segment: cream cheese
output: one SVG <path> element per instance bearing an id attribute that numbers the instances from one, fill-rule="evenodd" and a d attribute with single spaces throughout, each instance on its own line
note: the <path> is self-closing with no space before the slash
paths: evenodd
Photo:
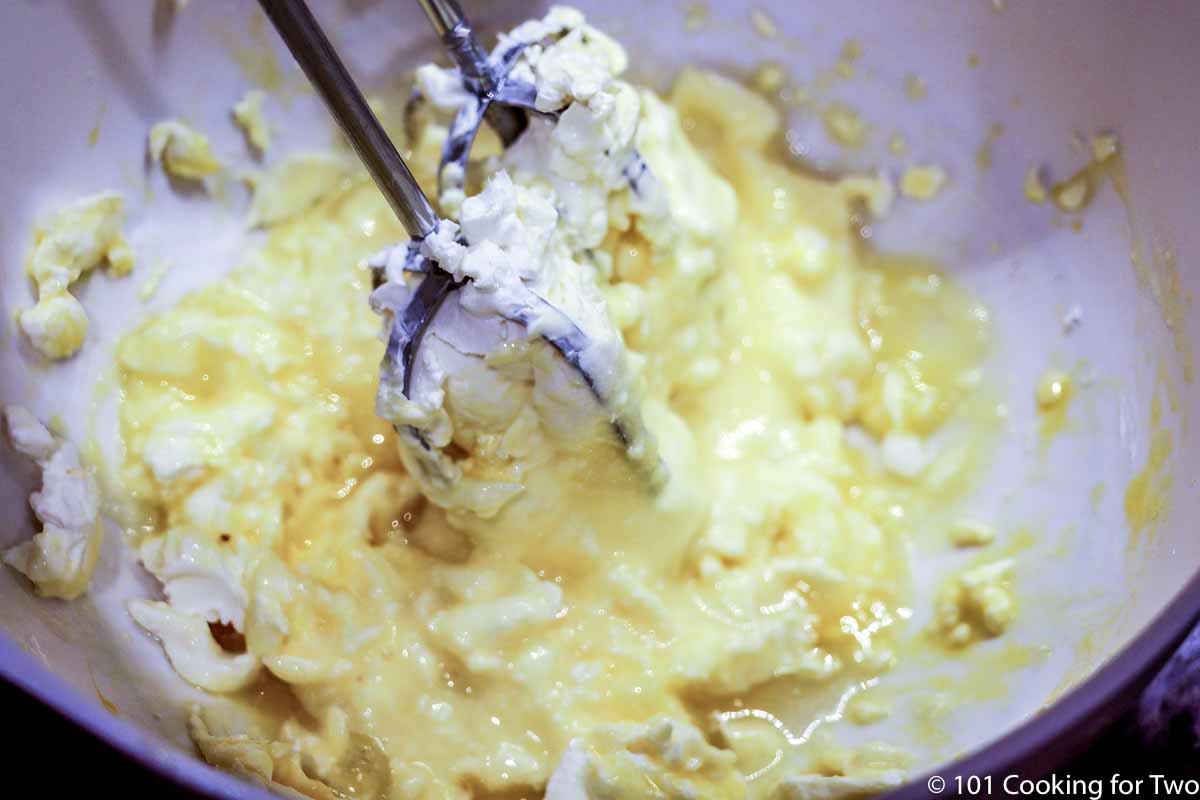
<path id="1" fill-rule="evenodd" d="M 258 675 L 262 667 L 259 659 L 249 653 L 231 654 L 221 648 L 213 638 L 207 622 L 202 615 L 179 612 L 168 603 L 157 601 L 133 600 L 128 605 L 129 613 L 140 626 L 159 640 L 172 666 L 181 677 L 199 688 L 218 693 L 235 691 L 247 687 Z"/>
<path id="2" fill-rule="evenodd" d="M 598 268 L 588 257 L 611 229 L 610 208 L 622 216 L 627 227 L 633 214 L 647 217 L 646 227 L 664 229 L 667 213 L 663 196 L 637 156 L 635 142 L 640 106 L 638 92 L 615 77 L 625 66 L 624 52 L 613 41 L 586 25 L 578 11 L 557 8 L 539 24 L 523 26 L 500 43 L 526 43 L 511 74 L 537 86 L 539 109 L 561 111 L 555 120 L 532 119 L 526 132 L 494 162 L 495 172 L 479 194 L 455 203 L 459 222 L 447 220 L 421 243 L 422 253 L 466 285 L 449 299 L 414 365 L 410 397 L 384 379 L 377 406 L 385 419 L 423 431 L 423 442 L 407 446 L 414 474 L 439 477 L 425 481 L 424 490 L 441 505 L 462 505 L 484 516 L 493 516 L 521 487 L 493 483 L 486 492 L 444 461 L 419 468 L 416 462 L 429 459 L 427 446 L 446 447 L 456 434 L 445 405 L 470 404 L 470 399 L 446 395 L 455 369 L 483 367 L 483 360 L 536 334 L 552 342 L 570 342 L 572 360 L 591 385 L 585 388 L 565 364 L 536 380 L 533 403 L 550 429 L 562 435 L 589 426 L 579 415 L 636 413 L 636 393 L 620 332 L 606 312 Z M 400 245 L 372 259 L 373 266 L 385 268 L 390 282 L 376 292 L 375 307 L 401 314 L 416 285 L 401 273 L 408 245 Z M 418 71 L 418 85 L 437 107 L 448 110 L 470 101 L 458 72 L 427 66 Z M 634 459 L 659 472 L 657 450 L 646 434 L 636 429 L 625 446 Z M 464 489 L 455 498 L 437 485 L 448 483 Z M 496 370 L 488 370 L 486 381 L 507 382 Z M 607 409 L 585 399 L 589 388 Z"/>
<path id="3" fill-rule="evenodd" d="M 37 304 L 18 313 L 18 324 L 33 346 L 45 357 L 57 360 L 73 356 L 82 346 L 88 327 L 88 317 L 82 305 L 68 290 L 84 273 L 105 262 L 110 274 L 117 277 L 127 274 L 133 267 L 133 253 L 122 232 L 125 220 L 124 199 L 116 192 L 106 192 L 78 200 L 64 207 L 37 226 L 27 271 L 37 286 Z"/>
<path id="4" fill-rule="evenodd" d="M 38 594 L 49 597 L 72 599 L 84 593 L 95 566 L 101 542 L 98 492 L 94 478 L 81 466 L 75 445 L 49 431 L 27 410 L 18 406 L 8 406 L 4 410 L 10 441 L 16 450 L 36 462 L 42 473 L 42 488 L 30 496 L 30 504 L 43 529 L 33 537 L 4 551 L 3 561 L 29 578 Z"/>

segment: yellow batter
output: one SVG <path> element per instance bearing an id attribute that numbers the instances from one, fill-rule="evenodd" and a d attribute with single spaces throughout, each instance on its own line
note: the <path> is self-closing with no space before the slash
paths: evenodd
<path id="1" fill-rule="evenodd" d="M 316 797 L 540 797 L 557 767 L 551 797 L 798 797 L 884 786 L 896 773 L 867 757 L 832 768 L 796 738 L 831 693 L 888 669 L 896 657 L 895 630 L 908 615 L 905 547 L 931 513 L 961 491 L 970 437 L 942 441 L 977 385 L 987 332 L 987 313 L 928 266 L 869 252 L 851 225 L 852 210 L 886 189 L 859 178 L 830 182 L 803 175 L 773 155 L 780 117 L 758 96 L 719 76 L 688 70 L 665 105 L 646 93 L 641 106 L 666 126 L 640 146 L 675 202 L 691 202 L 700 219 L 719 201 L 726 219 L 709 220 L 720 234 L 663 252 L 636 229 L 608 231 L 599 249 L 613 265 L 602 283 L 610 314 L 636 358 L 646 417 L 673 475 L 661 495 L 643 491 L 611 462 L 598 480 L 590 455 L 528 468 L 529 486 L 561 486 L 567 502 L 539 506 L 553 493 L 530 491 L 489 521 L 454 513 L 426 500 L 400 464 L 392 429 L 374 414 L 380 320 L 368 310 L 368 256 L 404 236 L 369 180 L 337 162 L 303 159 L 276 168 L 260 194 L 303 188 L 312 205 L 272 203 L 266 242 L 228 276 L 129 333 L 119 345 L 124 482 L 143 515 L 129 533 L 148 568 L 163 580 L 169 602 L 134 601 L 133 617 L 160 639 L 177 672 L 215 696 L 192 716 L 191 734 L 207 759 L 240 774 Z M 996 635 L 1006 622 L 980 606 L 977 630 L 942 610 L 956 636 Z M 439 132 L 429 130 L 409 151 L 429 186 Z M 509 460 L 520 465 L 522 449 L 509 428 Z"/>

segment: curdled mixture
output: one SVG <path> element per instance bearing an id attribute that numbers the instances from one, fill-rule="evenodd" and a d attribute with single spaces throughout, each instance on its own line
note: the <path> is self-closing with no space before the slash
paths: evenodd
<path id="1" fill-rule="evenodd" d="M 470 162 L 461 193 L 442 192 L 445 221 L 422 249 L 467 284 L 447 300 L 421 347 L 408 394 L 379 373 L 389 325 L 416 285 L 399 267 L 405 234 L 367 176 L 336 154 L 305 154 L 272 163 L 256 180 L 251 218 L 266 237 L 230 274 L 135 328 L 117 346 L 124 485 L 137 512 L 126 537 L 164 592 L 128 606 L 182 678 L 212 695 L 190 715 L 190 735 L 207 760 L 247 778 L 312 797 L 787 798 L 853 796 L 898 782 L 907 761 L 893 748 L 832 760 L 802 734 L 827 709 L 903 658 L 910 607 L 908 542 L 960 494 L 981 445 L 963 420 L 987 345 L 987 311 L 924 263 L 870 251 L 853 221 L 886 212 L 892 187 L 878 178 L 807 176 L 776 154 L 781 115 L 760 95 L 710 71 L 684 70 L 666 97 L 623 81 L 624 50 L 565 8 L 501 38 L 526 43 L 513 73 L 537 86 L 537 108 L 559 112 L 556 120 L 536 118 L 513 145 Z M 933 633 L 951 647 L 1002 634 L 1015 613 L 1006 559 L 970 569 L 938 594 Z M 456 72 L 424 67 L 418 77 L 429 102 L 402 146 L 424 187 L 436 186 L 437 157 L 462 88 Z M 200 134 L 172 121 L 151 133 L 151 151 L 173 175 L 198 180 L 221 169 Z M 579 371 L 550 343 L 563 321 L 545 308 L 562 311 L 587 338 Z M 234 112 L 259 150 L 268 147 L 258 94 Z M 28 422 L 41 463 L 69 458 L 48 433 Z M 95 264 L 121 244 L 117 237 L 77 258 Z M 986 544 L 988 530 L 964 525 L 962 546 Z"/>

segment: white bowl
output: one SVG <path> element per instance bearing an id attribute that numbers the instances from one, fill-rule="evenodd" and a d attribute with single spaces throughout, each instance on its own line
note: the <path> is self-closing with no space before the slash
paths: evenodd
<path id="1" fill-rule="evenodd" d="M 1200 126 L 1199 51 L 1200 4 L 1182 0 L 1144 5 L 1067 0 L 1045 3 L 938 0 L 857 3 L 762 0 L 755 5 L 778 25 L 773 39 L 755 31 L 747 3 L 722 2 L 698 32 L 688 32 L 678 3 L 614 0 L 578 3 L 629 47 L 635 74 L 664 85 L 675 67 L 695 62 L 746 73 L 767 58 L 778 61 L 804 82 L 832 65 L 849 38 L 863 45 L 854 79 L 837 81 L 825 96 L 851 102 L 872 124 L 872 146 L 849 155 L 832 146 L 809 108 L 793 113 L 794 142 L 820 167 L 898 169 L 905 163 L 936 162 L 950 170 L 952 188 L 930 204 L 904 203 L 872 233 L 880 246 L 933 254 L 992 307 L 999 344 L 989 367 L 1011 412 L 1007 435 L 971 504 L 1007 534 L 1026 527 L 1035 543 L 1020 554 L 1017 578 L 1023 613 L 1006 641 L 1039 655 L 1029 665 L 1002 674 L 999 690 L 948 715 L 946 743 L 912 739 L 913 716 L 932 675 L 993 668 L 1003 642 L 979 646 L 960 659 L 903 665 L 886 679 L 913 697 L 883 732 L 917 748 L 921 769 L 978 750 L 971 760 L 939 769 L 944 774 L 1048 768 L 1120 708 L 1118 701 L 1180 638 L 1200 606 L 1200 541 L 1189 522 L 1200 509 L 1194 482 L 1200 436 L 1189 422 L 1200 392 L 1191 378 L 1191 294 L 1200 284 L 1191 264 L 1200 254 L 1193 200 L 1200 174 L 1193 133 Z M 181 115 L 211 134 L 219 152 L 236 162 L 245 152 L 228 110 L 248 86 L 270 84 L 272 111 L 289 119 L 270 155 L 330 143 L 332 125 L 252 3 L 198 0 L 180 12 L 170 0 L 47 0 L 0 7 L 3 72 L 0 100 L 10 117 L 1 134 L 4 270 L 0 282 L 0 403 L 19 403 L 62 420 L 80 443 L 90 435 L 92 387 L 108 368 L 114 339 L 143 316 L 218 276 L 246 243 L 239 192 L 220 202 L 174 190 L 145 162 L 145 132 L 159 119 Z M 110 529 L 91 593 L 72 603 L 38 600 L 15 572 L 0 570 L 0 672 L 117 747 L 196 790 L 221 796 L 251 796 L 255 791 L 196 760 L 183 728 L 183 707 L 193 695 L 169 670 L 160 650 L 125 617 L 123 599 L 154 590 Z M 127 193 L 134 243 L 142 269 L 167 256 L 176 264 L 151 303 L 135 297 L 141 280 L 88 279 L 78 289 L 94 323 L 83 353 L 64 364 L 41 366 L 15 331 L 13 313 L 30 302 L 31 288 L 21 270 L 33 219 L 67 200 L 110 187 Z M 438 49 L 415 3 L 350 0 L 314 5 L 362 82 L 382 86 Z M 1119 132 L 1128 176 L 1127 200 L 1105 184 L 1074 232 L 1068 216 L 1024 200 L 1026 170 L 1038 164 L 1063 178 L 1088 160 L 1072 139 L 1103 130 Z M 1174 437 L 1169 503 L 1153 531 L 1134 536 L 1125 518 L 1125 488 L 1146 466 L 1154 393 L 1164 396 L 1162 426 Z M 1067 431 L 1044 447 L 1038 437 L 1032 387 L 1052 366 L 1072 370 L 1084 383 Z M 35 479 L 27 465 L 5 448 L 0 458 L 6 544 L 31 534 L 25 499 Z M 485 29 L 538 12 L 538 3 L 505 1 L 471 9 Z M 917 582 L 926 588 L 957 562 L 953 554 L 929 552 Z M 1004 124 L 986 172 L 976 166 L 977 151 L 994 122 Z M 923 102 L 905 98 L 908 73 L 920 74 L 930 89 Z M 885 143 L 893 130 L 911 142 L 911 156 L 890 156 Z M 1082 323 L 1065 334 L 1062 317 L 1073 307 L 1083 310 Z M 111 423 L 101 411 L 93 421 L 107 448 Z M 901 792 L 925 792 L 920 780 Z"/>

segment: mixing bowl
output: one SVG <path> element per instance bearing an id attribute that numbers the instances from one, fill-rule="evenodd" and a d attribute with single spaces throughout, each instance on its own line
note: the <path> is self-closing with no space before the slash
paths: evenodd
<path id="1" fill-rule="evenodd" d="M 909 163 L 936 163 L 948 170 L 950 187 L 930 202 L 901 202 L 887 219 L 864 230 L 878 246 L 933 255 L 991 307 L 997 342 L 987 367 L 1008 422 L 969 506 L 1001 531 L 1001 544 L 1017 552 L 1018 621 L 1009 635 L 957 655 L 904 662 L 885 679 L 905 701 L 872 736 L 906 744 L 917 756 L 917 769 L 945 775 L 1046 771 L 1088 742 L 1180 640 L 1200 609 L 1200 542 L 1189 522 L 1200 509 L 1192 476 L 1199 435 L 1189 421 L 1200 400 L 1193 376 L 1191 297 L 1200 280 L 1190 266 L 1200 249 L 1191 201 L 1200 176 L 1194 133 L 1200 125 L 1200 99 L 1189 77 L 1200 74 L 1200 5 L 1183 0 L 1158 3 L 1150 15 L 1138 4 L 1076 0 L 1048 3 L 936 0 L 863 3 L 769 1 L 703 4 L 614 0 L 578 4 L 629 48 L 636 78 L 664 87 L 681 64 L 704 64 L 745 76 L 768 60 L 783 66 L 814 95 L 791 110 L 788 146 L 810 167 L 831 171 L 882 168 L 894 175 Z M 282 120 L 270 157 L 334 141 L 327 117 L 252 2 L 201 0 L 181 8 L 171 0 L 48 0 L 6 3 L 0 11 L 0 97 L 11 121 L 2 128 L 4 268 L 0 280 L 0 400 L 59 417 L 71 438 L 110 455 L 116 450 L 108 380 L 112 341 L 139 319 L 218 276 L 255 235 L 243 224 L 244 194 L 234 183 L 213 198 L 171 185 L 145 161 L 145 131 L 158 120 L 179 115 L 210 133 L 220 153 L 245 153 L 228 112 L 247 87 L 264 87 Z M 90 593 L 75 602 L 39 600 L 12 570 L 0 570 L 0 673 L 117 748 L 196 791 L 224 797 L 264 794 L 198 761 L 184 731 L 184 710 L 198 695 L 173 675 L 155 642 L 137 630 L 124 612 L 124 599 L 156 591 L 110 527 Z M 139 280 L 85 280 L 78 293 L 93 317 L 88 343 L 77 358 L 51 366 L 38 363 L 10 320 L 32 293 L 21 268 L 34 219 L 68 200 L 111 187 L 127 194 L 138 264 L 174 263 L 152 300 L 138 300 Z M 397 86 L 404 71 L 438 50 L 416 4 L 391 0 L 313 3 L 359 79 L 378 88 Z M 1088 138 L 1106 130 L 1119 134 L 1124 169 L 1099 180 L 1088 207 L 1076 213 L 1026 199 L 1025 182 L 1032 167 L 1059 181 L 1088 164 Z M 6 447 L 0 454 L 5 546 L 31 534 L 26 499 L 36 475 Z M 1036 414 L 1035 385 L 1050 368 L 1068 371 L 1080 389 L 1057 435 Z M 819 111 L 835 101 L 858 109 L 869 128 L 866 146 L 847 151 L 831 139 Z M 927 543 L 915 552 L 917 595 L 928 595 L 959 556 Z M 504 0 L 471 7 L 482 29 L 494 29 L 542 11 L 538 3 Z M 936 686 L 967 686 L 955 694 L 930 716 Z M 1166 462 L 1149 458 L 1154 435 L 1173 444 Z M 910 623 L 915 631 L 928 623 L 928 596 Z M 925 794 L 920 776 L 897 794 Z M 903 156 L 888 147 L 897 133 L 909 144 Z M 833 710 L 820 723 L 837 729 Z"/>

